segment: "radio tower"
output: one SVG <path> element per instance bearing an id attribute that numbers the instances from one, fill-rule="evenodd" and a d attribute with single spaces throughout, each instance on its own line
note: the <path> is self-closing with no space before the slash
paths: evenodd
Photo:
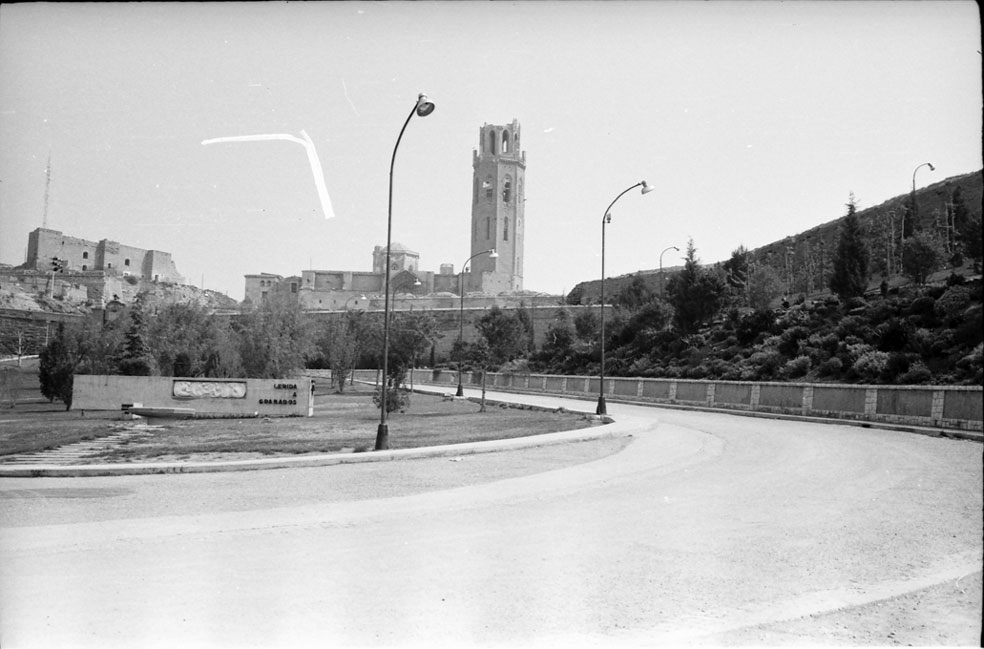
<path id="1" fill-rule="evenodd" d="M 49 154 L 46 167 L 46 182 L 44 196 L 44 206 L 42 227 L 47 230 L 47 220 L 49 197 L 49 192 L 51 172 L 51 155 L 49 150 Z"/>

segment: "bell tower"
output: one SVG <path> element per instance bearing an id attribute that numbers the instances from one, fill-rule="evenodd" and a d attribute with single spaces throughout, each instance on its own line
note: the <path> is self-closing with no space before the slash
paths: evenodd
<path id="1" fill-rule="evenodd" d="M 523 264 L 526 151 L 521 151 L 520 124 L 514 119 L 510 125 L 483 125 L 480 129 L 479 149 L 473 151 L 473 197 L 471 223 L 471 254 L 475 255 L 489 249 L 495 249 L 499 257 L 493 259 L 486 255 L 480 255 L 471 260 L 471 274 L 466 278 L 468 290 L 492 294 L 522 290 Z"/>

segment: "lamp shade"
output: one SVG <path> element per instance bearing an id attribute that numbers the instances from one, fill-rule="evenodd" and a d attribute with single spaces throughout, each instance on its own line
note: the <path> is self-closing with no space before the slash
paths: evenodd
<path id="1" fill-rule="evenodd" d="M 420 93 L 418 97 L 416 112 L 419 117 L 424 117 L 432 113 L 435 108 L 435 104 L 429 100 L 427 96 L 423 93 Z"/>

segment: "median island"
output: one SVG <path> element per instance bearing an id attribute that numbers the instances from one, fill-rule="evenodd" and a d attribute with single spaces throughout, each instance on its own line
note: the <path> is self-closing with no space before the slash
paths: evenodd
<path id="1" fill-rule="evenodd" d="M 121 412 L 103 411 L 91 412 L 65 411 L 62 404 L 30 399 L 3 410 L 0 419 L 0 465 L 14 456 L 65 447 L 79 442 L 92 441 L 79 463 L 109 463 L 229 460 L 372 451 L 380 413 L 372 400 L 373 386 L 356 385 L 342 393 L 316 393 L 313 417 L 266 418 L 262 417 L 229 419 L 221 418 L 189 419 L 150 417 L 123 419 Z M 584 428 L 600 424 L 597 419 L 575 412 L 489 404 L 484 413 L 477 402 L 414 392 L 407 410 L 388 414 L 391 450 L 516 438 Z"/>

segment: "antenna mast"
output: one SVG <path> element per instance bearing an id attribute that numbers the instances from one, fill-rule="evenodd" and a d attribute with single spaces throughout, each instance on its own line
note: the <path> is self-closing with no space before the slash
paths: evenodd
<path id="1" fill-rule="evenodd" d="M 46 180 L 44 196 L 44 208 L 42 226 L 43 228 L 47 229 L 47 218 L 48 212 L 49 194 L 51 171 L 51 155 L 49 150 L 49 154 L 46 167 Z"/>

